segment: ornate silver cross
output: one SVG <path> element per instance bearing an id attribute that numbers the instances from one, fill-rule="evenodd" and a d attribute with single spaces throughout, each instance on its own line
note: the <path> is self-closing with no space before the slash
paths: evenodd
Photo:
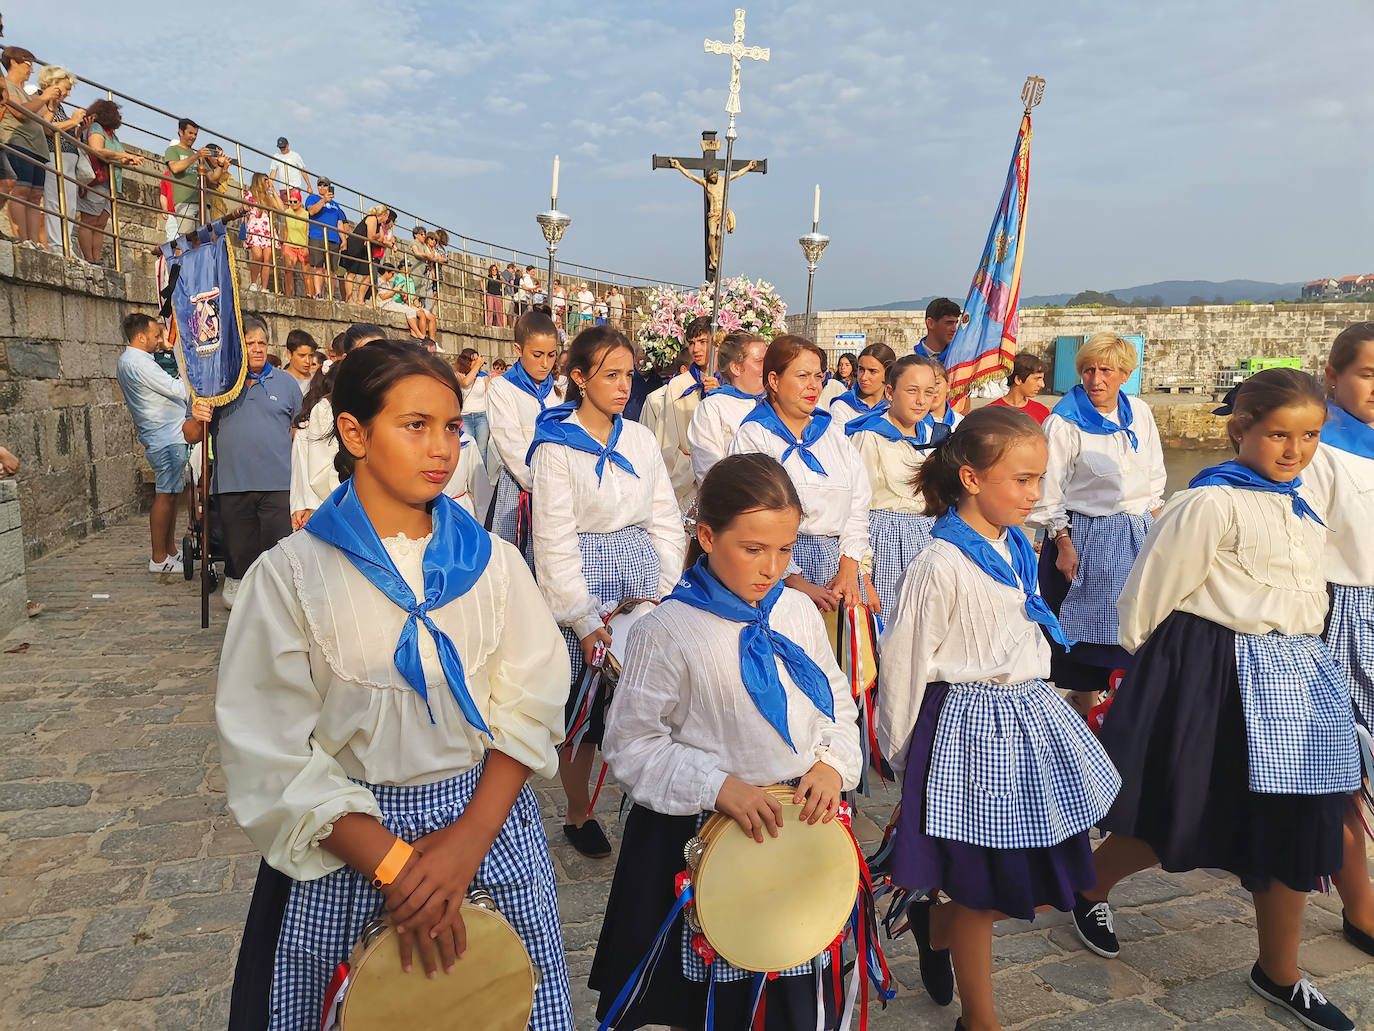
<path id="1" fill-rule="evenodd" d="M 745 57 L 761 61 L 768 62 L 770 55 L 770 49 L 756 46 L 746 46 L 743 41 L 745 30 L 745 9 L 736 9 L 735 13 L 733 42 L 728 44 L 720 41 L 704 40 L 704 52 L 732 56 L 732 72 L 728 98 L 725 110 L 732 117 L 740 112 L 740 60 Z"/>

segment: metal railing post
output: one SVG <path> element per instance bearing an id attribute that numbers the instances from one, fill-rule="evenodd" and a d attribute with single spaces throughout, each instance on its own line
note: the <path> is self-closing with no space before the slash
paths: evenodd
<path id="1" fill-rule="evenodd" d="M 62 139 L 55 136 L 53 140 L 57 187 L 58 210 L 60 221 L 60 233 L 64 257 L 70 259 L 72 255 L 70 226 L 67 221 L 66 193 L 65 189 L 66 183 L 63 172 L 62 149 Z M 47 214 L 45 207 L 43 213 L 45 219 Z"/>

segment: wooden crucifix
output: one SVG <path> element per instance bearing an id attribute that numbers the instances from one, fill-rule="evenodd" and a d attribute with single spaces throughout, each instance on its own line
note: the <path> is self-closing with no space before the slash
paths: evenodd
<path id="1" fill-rule="evenodd" d="M 734 211 L 722 211 L 724 188 L 724 161 L 720 154 L 720 142 L 715 131 L 703 131 L 702 136 L 702 158 L 652 156 L 652 169 L 671 168 L 676 169 L 703 189 L 705 279 L 709 281 L 715 278 L 720 250 L 720 232 L 732 233 L 735 227 Z M 748 160 L 736 159 L 732 162 L 731 181 L 749 172 L 767 173 L 767 160 Z M 692 170 L 701 173 L 700 177 L 691 174 Z"/>

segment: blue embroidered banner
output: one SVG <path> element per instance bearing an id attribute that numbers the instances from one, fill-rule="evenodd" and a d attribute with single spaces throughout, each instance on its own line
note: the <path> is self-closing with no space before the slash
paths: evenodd
<path id="1" fill-rule="evenodd" d="M 187 236 L 163 245 L 162 251 L 167 263 L 173 318 L 171 337 L 178 363 L 195 397 L 219 406 L 234 400 L 243 386 L 246 370 L 234 258 L 223 223 L 218 221 L 195 232 L 197 244 L 193 249 Z"/>

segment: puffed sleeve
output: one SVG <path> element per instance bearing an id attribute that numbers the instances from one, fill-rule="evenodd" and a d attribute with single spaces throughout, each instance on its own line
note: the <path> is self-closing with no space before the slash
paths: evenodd
<path id="1" fill-rule="evenodd" d="M 1132 399 L 1136 407 L 1137 418 L 1143 420 L 1147 428 L 1145 433 L 1140 439 L 1141 447 L 1147 450 L 1149 469 L 1150 497 L 1148 508 L 1153 512 L 1163 505 L 1167 479 L 1167 475 L 1161 441 L 1156 421 L 1148 404 Z"/>
<path id="2" fill-rule="evenodd" d="M 681 723 L 679 709 L 684 706 L 682 692 L 693 673 L 677 641 L 673 640 L 655 614 L 637 621 L 630 629 L 622 674 L 609 710 L 602 747 L 605 760 L 622 789 L 636 802 L 664 815 L 692 815 L 713 808 L 726 776 L 715 755 L 672 739 L 672 723 Z"/>
<path id="3" fill-rule="evenodd" d="M 530 471 L 533 547 L 537 580 L 548 608 L 557 624 L 570 627 L 580 640 L 602 626 L 598 603 L 587 588 L 576 530 L 577 526 L 572 497 L 572 482 L 568 448 L 545 443 L 534 452 Z"/>
<path id="4" fill-rule="evenodd" d="M 305 475 L 311 490 L 320 501 L 326 500 L 340 483 L 334 460 L 338 446 L 331 436 L 334 421 L 332 407 L 328 399 L 321 399 L 312 410 L 305 429 L 298 431 L 297 436 L 305 436 Z"/>
<path id="5" fill-rule="evenodd" d="M 534 425 L 525 426 L 517 402 L 518 389 L 499 379 L 489 385 L 487 391 L 487 409 L 490 438 L 494 444 L 504 467 L 524 490 L 530 488 L 530 472 L 525 460 Z"/>
<path id="6" fill-rule="evenodd" d="M 955 619 L 955 599 L 959 589 L 957 569 L 937 555 L 927 552 L 912 562 L 902 580 L 893 613 L 882 635 L 877 734 L 879 747 L 899 778 L 906 765 L 912 734 L 922 706 L 936 649 L 952 630 Z"/>
<path id="7" fill-rule="evenodd" d="M 1232 507 L 1223 488 L 1201 487 L 1180 492 L 1171 499 L 1153 525 L 1117 601 L 1121 646 L 1134 654 L 1157 626 L 1205 581 L 1220 543 L 1232 523 Z"/>
<path id="8" fill-rule="evenodd" d="M 564 709 L 571 684 L 571 668 L 566 642 L 544 603 L 540 591 L 522 556 L 511 544 L 493 536 L 493 561 L 499 559 L 507 579 L 504 612 L 498 643 L 486 662 L 490 693 L 488 724 L 493 736 L 492 748 L 523 764 L 543 778 L 554 778 L 558 769 L 557 747 L 565 734 Z"/>
<path id="9" fill-rule="evenodd" d="M 687 545 L 682 516 L 668 471 L 655 447 L 645 462 L 652 468 L 649 477 L 652 488 L 652 519 L 649 530 L 660 565 L 659 598 L 664 597 L 671 592 L 682 575 Z"/>
<path id="10" fill-rule="evenodd" d="M 335 758 L 324 750 L 313 736 L 325 699 L 313 681 L 305 619 L 294 591 L 285 555 L 279 549 L 268 552 L 246 572 L 224 637 L 215 704 L 221 763 L 226 779 L 229 810 L 270 865 L 295 880 L 314 880 L 342 867 L 344 862 L 321 848 L 319 843 L 331 833 L 335 821 L 347 813 L 364 813 L 381 819 L 381 811 L 373 794 L 347 777 Z"/>
<path id="11" fill-rule="evenodd" d="M 708 471 L 725 456 L 726 444 L 724 438 L 721 404 L 704 402 L 696 407 L 688 427 L 687 437 L 693 470 L 697 484 L 701 483 Z"/>
<path id="12" fill-rule="evenodd" d="M 290 499 L 289 503 L 291 512 L 318 509 L 323 500 L 315 492 L 309 480 L 308 470 L 309 452 L 309 428 L 299 428 L 292 439 L 291 455 Z"/>
<path id="13" fill-rule="evenodd" d="M 840 429 L 840 451 L 843 457 L 850 486 L 850 506 L 840 536 L 840 553 L 864 565 L 870 561 L 870 543 L 868 529 L 869 513 L 872 495 L 871 484 L 863 458 Z"/>
<path id="14" fill-rule="evenodd" d="M 1043 481 L 1040 501 L 1026 521 L 1027 525 L 1053 533 L 1068 525 L 1068 516 L 1065 504 L 1065 495 L 1079 451 L 1080 432 L 1071 423 L 1052 413 L 1042 426 L 1048 442 L 1048 465 Z"/>
<path id="15" fill-rule="evenodd" d="M 840 774 L 844 791 L 857 787 L 862 769 L 862 755 L 859 734 L 857 705 L 848 681 L 838 664 L 826 631 L 824 619 L 808 598 L 798 608 L 804 621 L 804 639 L 800 642 L 806 651 L 826 674 L 832 693 L 835 719 L 832 723 L 807 703 L 803 711 L 811 711 L 822 727 L 812 758 L 826 763 Z"/>

